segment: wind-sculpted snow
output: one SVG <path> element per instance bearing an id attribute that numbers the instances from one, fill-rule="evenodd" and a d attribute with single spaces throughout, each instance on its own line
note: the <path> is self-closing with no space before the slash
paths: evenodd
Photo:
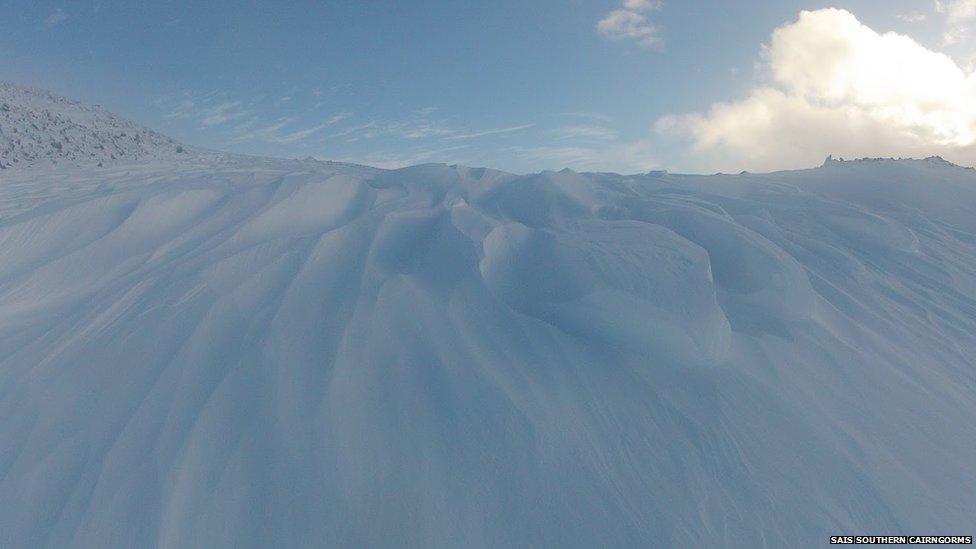
<path id="1" fill-rule="evenodd" d="M 973 534 L 976 522 L 976 174 L 937 160 L 830 163 L 816 170 L 740 176 L 617 175 L 550 172 L 524 176 L 434 164 L 394 171 L 314 162 L 226 159 L 209 163 L 5 171 L 0 182 L 0 541 L 3 547 L 399 547 L 816 546 L 840 534 Z"/>

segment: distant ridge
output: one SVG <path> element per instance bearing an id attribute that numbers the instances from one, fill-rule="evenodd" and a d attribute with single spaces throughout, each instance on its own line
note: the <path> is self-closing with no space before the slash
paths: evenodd
<path id="1" fill-rule="evenodd" d="M 889 162 L 910 161 L 921 162 L 940 163 L 949 166 L 973 170 L 973 167 L 959 165 L 943 158 L 942 156 L 935 155 L 919 159 L 914 158 L 892 157 L 869 157 L 846 159 L 840 157 L 836 158 L 832 155 L 828 155 L 821 166 L 827 166 L 832 164 L 849 163 Z"/>

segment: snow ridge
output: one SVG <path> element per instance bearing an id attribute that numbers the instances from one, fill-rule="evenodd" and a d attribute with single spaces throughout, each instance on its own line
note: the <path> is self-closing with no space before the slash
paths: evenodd
<path id="1" fill-rule="evenodd" d="M 121 118 L 97 106 L 92 106 L 69 100 L 46 91 L 0 82 L 0 168 L 6 168 L 64 163 L 77 164 L 98 164 L 154 160 L 172 160 L 185 159 L 198 155 L 202 152 L 183 145 L 170 138 Z"/>

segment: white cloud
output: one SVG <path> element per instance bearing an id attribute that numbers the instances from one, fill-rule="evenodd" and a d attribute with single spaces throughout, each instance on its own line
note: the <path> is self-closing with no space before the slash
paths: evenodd
<path id="1" fill-rule="evenodd" d="M 652 11 L 661 7 L 661 2 L 658 0 L 624 0 L 623 5 L 624 9 L 631 11 Z"/>
<path id="2" fill-rule="evenodd" d="M 946 24 L 946 29 L 943 35 L 943 41 L 945 45 L 950 45 L 957 44 L 964 41 L 967 36 L 972 23 L 976 18 L 976 0 L 936 0 L 936 11 L 945 14 Z"/>
<path id="3" fill-rule="evenodd" d="M 660 167 L 660 163 L 654 157 L 655 144 L 650 140 L 642 139 L 623 143 L 596 144 L 587 146 L 545 146 L 510 148 L 506 151 L 516 154 L 520 159 L 529 160 L 547 169 L 559 169 L 567 167 L 579 171 L 605 171 L 631 173 L 643 172 Z"/>
<path id="4" fill-rule="evenodd" d="M 961 69 L 952 59 L 941 53 L 929 50 L 908 37 L 894 33 L 880 34 L 859 22 L 850 12 L 834 9 L 801 12 L 798 20 L 775 30 L 763 57 L 772 82 L 755 87 L 746 99 L 712 105 L 707 113 L 664 117 L 655 124 L 659 133 L 691 136 L 697 154 L 706 159 L 710 168 L 766 170 L 813 165 L 829 154 L 846 157 L 917 156 L 940 154 L 961 163 L 976 160 L 976 76 Z"/>
<path id="5" fill-rule="evenodd" d="M 44 24 L 49 27 L 55 26 L 63 22 L 69 18 L 68 14 L 61 8 L 54 8 L 48 16 L 44 21 Z"/>
<path id="6" fill-rule="evenodd" d="M 597 23 L 597 29 L 600 34 L 610 39 L 619 40 L 627 39 L 636 41 L 640 45 L 646 47 L 659 47 L 661 43 L 660 30 L 658 26 L 650 21 L 645 13 L 660 8 L 661 2 L 654 0 L 624 0 L 622 8 L 612 11 Z"/>

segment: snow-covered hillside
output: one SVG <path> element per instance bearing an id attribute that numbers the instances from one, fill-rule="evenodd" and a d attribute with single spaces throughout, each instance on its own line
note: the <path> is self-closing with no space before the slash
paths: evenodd
<path id="1" fill-rule="evenodd" d="M 7 547 L 247 547 L 358 546 L 478 547 L 815 546 L 838 534 L 973 534 L 976 521 L 976 173 L 939 160 L 831 162 L 818 169 L 762 175 L 717 176 L 580 174 L 567 171 L 522 175 L 433 164 L 391 171 L 320 162 L 226 158 L 213 162 L 20 169 L 0 171 L 0 545 Z"/>
<path id="2" fill-rule="evenodd" d="M 98 107 L 74 102 L 42 90 L 0 82 L 0 168 L 58 164 L 96 164 L 121 161 L 182 160 L 203 154 L 212 155 L 180 144 L 165 136 L 121 118 Z"/>

